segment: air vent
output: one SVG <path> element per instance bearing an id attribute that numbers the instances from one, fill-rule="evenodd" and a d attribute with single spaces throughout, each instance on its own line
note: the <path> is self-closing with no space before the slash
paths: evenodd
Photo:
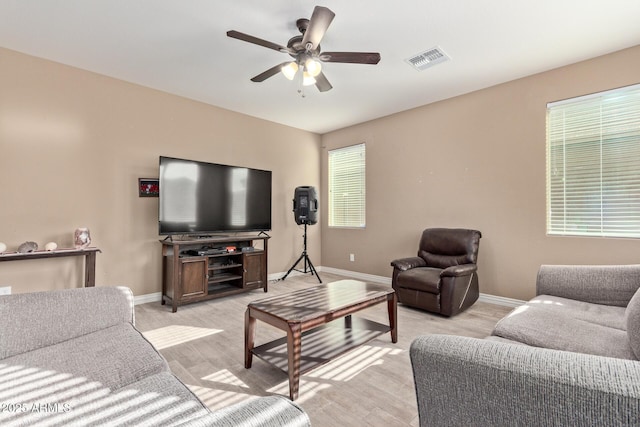
<path id="1" fill-rule="evenodd" d="M 406 62 L 417 70 L 421 71 L 443 62 L 444 62 L 450 59 L 442 49 L 438 47 L 435 47 L 426 51 L 413 56 L 405 60 Z"/>

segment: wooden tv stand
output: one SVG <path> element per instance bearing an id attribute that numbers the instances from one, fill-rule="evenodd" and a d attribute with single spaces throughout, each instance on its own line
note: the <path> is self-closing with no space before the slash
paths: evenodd
<path id="1" fill-rule="evenodd" d="M 161 240 L 162 248 L 162 274 L 163 278 L 162 291 L 162 304 L 171 303 L 173 313 L 181 305 L 263 288 L 266 293 L 268 289 L 267 272 L 267 242 L 270 237 L 266 235 L 257 235 L 243 236 L 237 236 L 202 238 L 186 240 Z M 235 251 L 226 251 L 226 247 L 236 247 Z M 193 253 L 204 250 L 207 252 L 201 254 Z"/>

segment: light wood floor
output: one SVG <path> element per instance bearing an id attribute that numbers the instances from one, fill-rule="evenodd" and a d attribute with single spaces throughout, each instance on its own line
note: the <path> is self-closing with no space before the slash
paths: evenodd
<path id="1" fill-rule="evenodd" d="M 481 337 L 487 336 L 497 321 L 510 311 L 509 307 L 478 302 L 465 312 L 452 318 L 445 318 L 398 304 L 398 342 L 392 345 L 389 333 L 383 335 L 339 358 L 302 376 L 300 384 L 300 397 L 295 401 L 305 409 L 315 427 L 352 426 L 418 426 L 417 408 L 408 349 L 415 336 L 437 333 Z M 159 350 L 168 361 L 173 372 L 185 383 L 213 410 L 257 396 L 276 394 L 288 396 L 288 379 L 285 373 L 254 356 L 252 369 L 245 369 L 243 362 L 244 340 L 244 314 L 247 304 L 254 300 L 317 285 L 317 279 L 310 275 L 298 275 L 270 284 L 268 293 L 258 290 L 243 294 L 179 307 L 177 313 L 171 313 L 170 307 L 159 303 L 149 303 L 136 306 L 136 325 Z M 256 345 L 284 336 L 283 332 L 261 322 L 257 322 Z M 381 304 L 355 314 L 388 325 L 386 304 Z M 319 273 L 324 283 L 343 279 L 339 276 Z"/>

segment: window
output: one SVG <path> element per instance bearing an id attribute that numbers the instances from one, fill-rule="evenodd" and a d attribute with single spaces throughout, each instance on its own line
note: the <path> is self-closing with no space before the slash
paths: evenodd
<path id="1" fill-rule="evenodd" d="M 640 237 L 640 84 L 619 89 L 548 104 L 547 109 L 547 233 L 553 235 L 566 235 L 612 237 Z"/>
<path id="2" fill-rule="evenodd" d="M 329 227 L 346 227 L 365 228 L 365 223 L 365 143 L 328 151 L 329 219 Z"/>

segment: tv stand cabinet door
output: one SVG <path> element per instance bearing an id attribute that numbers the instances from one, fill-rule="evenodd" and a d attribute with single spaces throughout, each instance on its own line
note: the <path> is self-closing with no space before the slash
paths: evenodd
<path id="1" fill-rule="evenodd" d="M 264 288 L 266 292 L 266 275 L 267 277 L 266 254 L 264 251 L 243 254 L 244 277 L 243 284 L 243 288 Z"/>
<path id="2" fill-rule="evenodd" d="M 207 262 L 206 258 L 196 258 L 192 259 L 185 259 L 181 260 L 181 277 L 180 277 L 182 292 L 181 298 L 191 298 L 204 296 L 207 292 Z"/>

